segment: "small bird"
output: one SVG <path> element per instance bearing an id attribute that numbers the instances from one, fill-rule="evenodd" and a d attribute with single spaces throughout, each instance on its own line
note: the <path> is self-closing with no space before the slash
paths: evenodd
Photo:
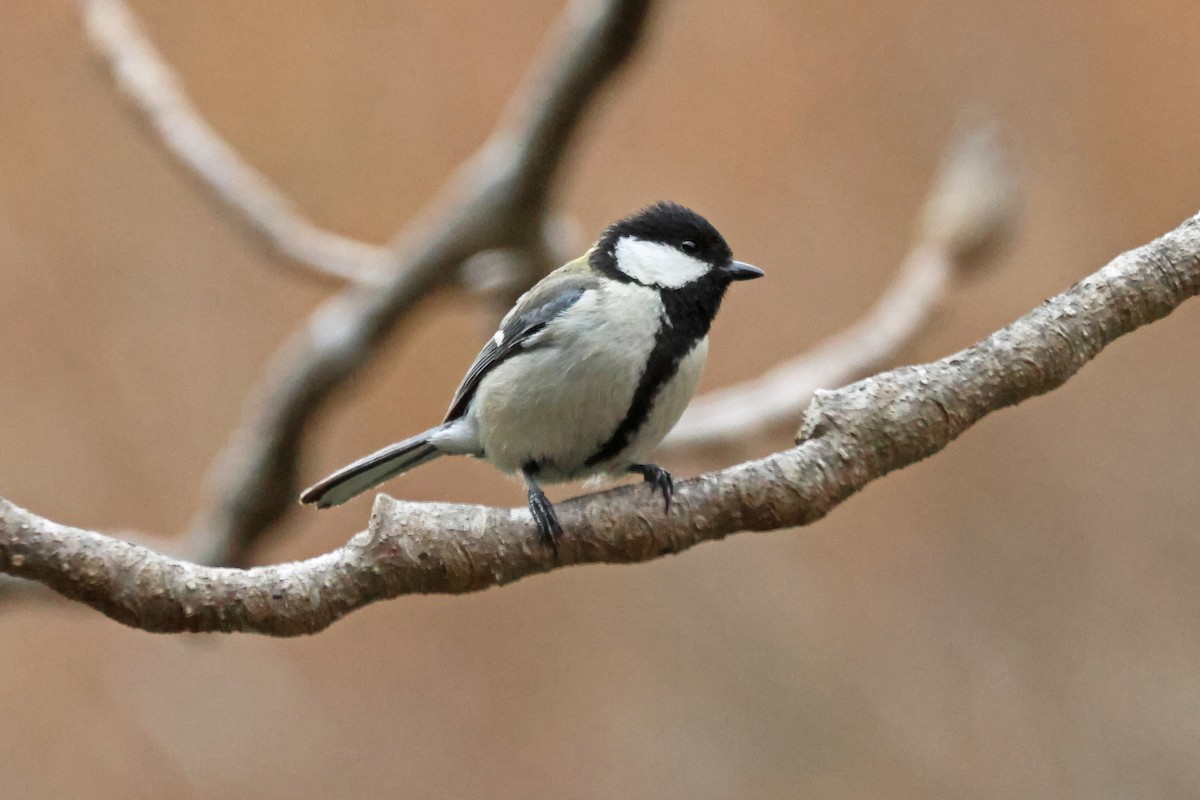
<path id="1" fill-rule="evenodd" d="M 340 504 L 390 479 L 443 455 L 466 455 L 486 460 L 506 473 L 521 473 L 528 488 L 528 505 L 542 537 L 554 546 L 563 533 L 552 506 L 539 484 L 636 473 L 662 494 L 668 515 L 673 491 L 672 475 L 647 459 L 678 420 L 693 395 L 708 354 L 708 331 L 730 282 L 762 277 L 761 269 L 732 259 L 732 251 L 720 233 L 702 216 L 678 204 L 661 201 L 610 225 L 586 254 L 547 275 L 520 298 L 477 357 L 456 392 L 442 424 L 373 453 L 333 473 L 302 493 L 300 500 L 324 508 Z"/>

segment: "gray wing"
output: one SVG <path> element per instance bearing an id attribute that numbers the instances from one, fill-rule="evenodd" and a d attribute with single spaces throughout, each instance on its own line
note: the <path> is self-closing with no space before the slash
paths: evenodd
<path id="1" fill-rule="evenodd" d="M 546 327 L 548 323 L 571 307 L 595 284 L 595 280 L 579 276 L 562 276 L 560 280 L 533 288 L 505 318 L 498 333 L 490 340 L 477 357 L 456 392 L 444 421 L 450 422 L 464 415 L 482 379 L 492 370 L 508 359 L 529 349 L 534 336 Z"/>

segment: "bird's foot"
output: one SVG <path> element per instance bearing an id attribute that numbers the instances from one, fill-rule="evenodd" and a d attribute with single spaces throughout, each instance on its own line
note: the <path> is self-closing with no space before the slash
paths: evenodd
<path id="1" fill-rule="evenodd" d="M 542 539 L 554 550 L 557 560 L 558 548 L 558 539 L 564 535 L 552 504 L 541 489 L 535 484 L 530 484 L 528 490 L 528 502 L 530 510 Z"/>
<path id="2" fill-rule="evenodd" d="M 627 471 L 642 475 L 645 482 L 650 484 L 662 494 L 664 501 L 664 512 L 669 515 L 673 496 L 673 480 L 671 474 L 660 466 L 651 464 L 634 464 Z"/>

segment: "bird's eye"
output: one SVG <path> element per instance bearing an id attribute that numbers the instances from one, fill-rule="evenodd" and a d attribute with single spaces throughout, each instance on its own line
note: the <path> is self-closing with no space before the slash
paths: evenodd
<path id="1" fill-rule="evenodd" d="M 680 247 L 683 252 L 689 255 L 694 255 L 699 251 L 696 242 L 690 240 L 686 240 L 681 243 Z"/>

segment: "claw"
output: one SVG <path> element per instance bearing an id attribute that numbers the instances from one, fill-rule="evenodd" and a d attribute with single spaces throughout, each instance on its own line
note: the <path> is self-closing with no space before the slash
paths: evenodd
<path id="1" fill-rule="evenodd" d="M 563 534 L 561 526 L 557 519 L 553 506 L 541 489 L 535 486 L 530 486 L 528 493 L 528 501 L 530 510 L 543 540 L 557 552 L 557 541 Z"/>
<path id="2" fill-rule="evenodd" d="M 558 539 L 564 535 L 551 502 L 547 498 L 535 480 L 536 466 L 530 465 L 522 471 L 528 487 L 528 504 L 542 540 L 548 544 L 554 551 L 556 562 L 558 558 Z"/>
<path id="3" fill-rule="evenodd" d="M 659 466 L 651 464 L 639 464 L 630 466 L 629 471 L 643 476 L 644 482 L 649 483 L 662 494 L 664 501 L 664 513 L 669 515 L 673 496 L 673 479 L 668 471 Z"/>

